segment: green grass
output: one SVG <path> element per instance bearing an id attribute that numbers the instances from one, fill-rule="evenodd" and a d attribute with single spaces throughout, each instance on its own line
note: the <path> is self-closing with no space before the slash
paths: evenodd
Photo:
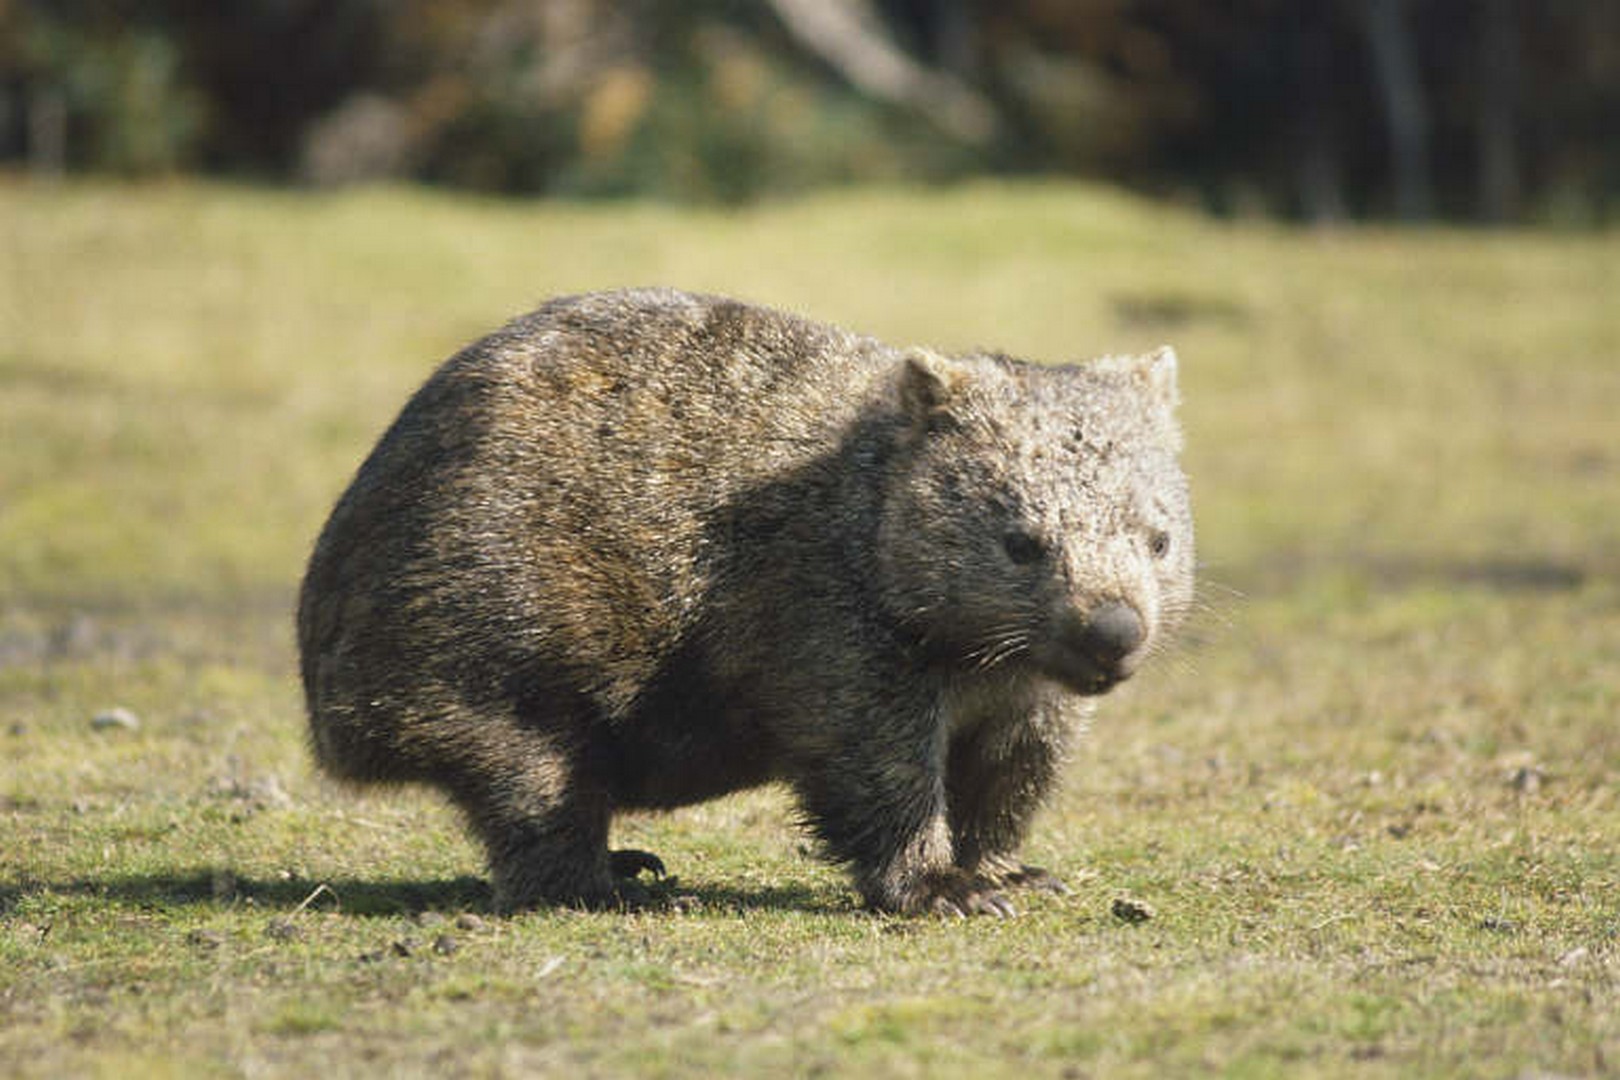
<path id="1" fill-rule="evenodd" d="M 479 202 L 399 189 L 322 197 L 200 186 L 33 188 L 0 186 L 0 1075 L 454 1075 L 1363 1076 L 1599 1075 L 1620 1069 L 1620 236 L 1353 230 L 1321 234 L 1210 221 L 1089 187 L 1029 186 L 854 192 L 726 215 L 646 207 Z M 552 293 L 650 281 L 738 293 L 900 340 L 1067 359 L 1170 342 L 1179 349 L 1207 602 L 1180 649 L 1108 700 L 1028 852 L 1074 884 L 1072 896 L 1026 898 L 1016 921 L 901 921 L 863 914 L 842 877 L 808 857 L 783 795 L 770 790 L 621 824 L 618 842 L 659 851 L 679 878 L 662 912 L 490 917 L 477 853 L 440 801 L 421 791 L 355 796 L 316 777 L 304 752 L 289 619 L 293 590 L 315 530 L 361 456 L 416 382 L 456 346 Z M 92 730 L 91 716 L 115 704 L 139 714 L 140 730 Z M 1151 905 L 1154 918 L 1132 926 L 1109 914 L 1121 894 Z"/>

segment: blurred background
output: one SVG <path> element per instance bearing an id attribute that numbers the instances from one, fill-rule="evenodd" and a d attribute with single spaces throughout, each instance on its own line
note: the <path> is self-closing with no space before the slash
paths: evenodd
<path id="1" fill-rule="evenodd" d="M 406 179 L 480 191 L 736 204 L 848 182 L 939 182 L 977 175 L 1063 175 L 1105 179 L 1221 214 L 1327 222 L 1356 218 L 1550 223 L 1578 227 L 1614 220 L 1620 184 L 1620 4 L 1579 0 L 1241 0 L 1220 4 L 1184 0 L 612 0 L 0 0 L 0 166 L 47 175 L 82 172 L 151 176 L 188 172 L 319 186 Z"/>

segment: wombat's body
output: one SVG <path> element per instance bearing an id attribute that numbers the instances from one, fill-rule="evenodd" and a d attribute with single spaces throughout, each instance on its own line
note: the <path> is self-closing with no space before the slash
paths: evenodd
<path id="1" fill-rule="evenodd" d="M 1192 534 L 1174 415 L 1174 359 L 1167 353 L 1050 369 L 990 356 L 940 358 L 735 302 L 662 290 L 562 298 L 512 323 L 448 361 L 411 400 L 338 503 L 314 553 L 302 591 L 298 632 L 316 756 L 331 774 L 358 781 L 425 782 L 447 790 L 487 847 L 500 904 L 609 903 L 651 855 L 608 851 L 609 818 L 619 808 L 678 806 L 775 779 L 790 784 L 831 856 L 848 863 L 867 902 L 885 911 L 1010 911 L 997 887 L 1049 877 L 1016 862 L 1016 849 L 1088 702 L 1132 671 L 1191 598 Z"/>

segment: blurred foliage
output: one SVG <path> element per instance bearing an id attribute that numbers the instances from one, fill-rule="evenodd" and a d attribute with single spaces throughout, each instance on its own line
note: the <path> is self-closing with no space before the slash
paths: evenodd
<path id="1" fill-rule="evenodd" d="M 890 50 L 920 83 L 959 91 L 986 106 L 995 122 L 988 137 L 967 138 L 902 91 L 878 93 L 786 17 L 805 0 L 471 0 L 455 4 L 419 0 L 0 0 L 0 158 L 38 169 L 156 174 L 189 169 L 326 185 L 405 178 L 489 191 L 654 197 L 728 203 L 848 181 L 942 179 L 980 173 L 1065 173 L 1107 177 L 1232 213 L 1255 211 L 1317 219 L 1389 215 L 1592 223 L 1611 215 L 1620 179 L 1620 5 L 1509 0 L 1251 0 L 1215 5 L 1186 0 L 823 0 L 849 15 L 845 44 Z"/>
<path id="2" fill-rule="evenodd" d="M 205 99 L 183 76 L 180 42 L 153 26 L 121 24 L 111 18 L 77 18 L 53 7 L 36 12 L 0 4 L 0 35 L 10 40 L 0 46 L 8 100 L 26 91 L 33 109 L 29 133 L 35 142 L 49 138 L 41 129 L 49 124 L 61 127 L 47 156 L 58 157 L 72 147 L 74 164 L 118 173 L 141 174 L 171 170 L 187 165 L 204 125 Z"/>

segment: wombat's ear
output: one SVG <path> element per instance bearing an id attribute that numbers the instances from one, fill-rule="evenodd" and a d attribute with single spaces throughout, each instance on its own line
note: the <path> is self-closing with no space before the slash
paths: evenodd
<path id="1" fill-rule="evenodd" d="M 918 430 L 939 430 L 952 424 L 950 407 L 967 375 L 938 354 L 914 348 L 906 353 L 900 378 L 899 394 L 902 412 Z"/>
<path id="2" fill-rule="evenodd" d="M 1146 389 L 1149 401 L 1168 412 L 1174 412 L 1179 404 L 1180 398 L 1177 382 L 1177 358 L 1171 346 L 1162 346 L 1150 353 L 1128 356 L 1106 356 L 1091 362 L 1092 369 L 1125 375 Z"/>
<path id="3" fill-rule="evenodd" d="M 1180 403 L 1178 383 L 1178 361 L 1174 350 L 1167 344 L 1142 358 L 1142 373 L 1156 401 L 1169 411 L 1174 411 Z"/>

